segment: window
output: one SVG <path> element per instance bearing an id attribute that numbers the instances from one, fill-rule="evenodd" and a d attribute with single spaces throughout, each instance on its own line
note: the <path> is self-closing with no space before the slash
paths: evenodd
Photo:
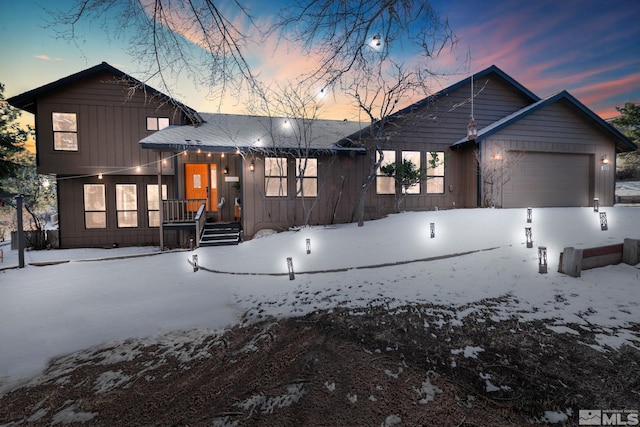
<path id="1" fill-rule="evenodd" d="M 169 126 L 169 118 L 165 117 L 147 117 L 146 122 L 147 120 L 147 130 L 150 131 L 155 131 L 163 129 Z"/>
<path id="2" fill-rule="evenodd" d="M 78 151 L 77 126 L 77 117 L 76 113 L 66 113 L 52 112 L 52 119 L 54 142 L 54 150 L 59 151 Z"/>
<path id="3" fill-rule="evenodd" d="M 436 194 L 440 194 L 444 193 L 445 158 L 445 152 L 437 152 L 427 152 L 427 193 Z"/>
<path id="4" fill-rule="evenodd" d="M 377 173 L 376 186 L 376 190 L 377 194 L 395 194 L 395 182 L 394 178 L 386 175 L 379 168 L 386 165 L 392 164 L 396 162 L 396 155 L 395 151 L 383 150 L 383 161 L 378 169 Z"/>
<path id="5" fill-rule="evenodd" d="M 117 226 L 120 228 L 132 228 L 138 226 L 137 209 L 137 188 L 136 184 L 116 184 L 116 200 L 117 222 Z"/>
<path id="6" fill-rule="evenodd" d="M 147 184 L 147 198 L 148 220 L 148 227 L 160 227 L 160 217 L 159 212 L 160 206 L 158 198 L 158 185 L 151 184 Z M 167 186 L 162 184 L 162 200 L 167 200 Z"/>
<path id="7" fill-rule="evenodd" d="M 106 209 L 105 186 L 104 184 L 84 184 L 84 200 L 85 222 L 85 229 L 97 229 L 106 228 Z"/>
<path id="8" fill-rule="evenodd" d="M 287 187 L 288 183 L 287 176 L 287 158 L 279 158 L 267 157 L 265 160 L 265 192 L 266 196 L 275 197 L 287 197 Z"/>
<path id="9" fill-rule="evenodd" d="M 308 158 L 304 159 L 296 159 L 296 193 L 298 197 L 317 197 L 318 185 L 317 187 L 318 180 L 317 159 L 311 159 Z"/>
<path id="10" fill-rule="evenodd" d="M 402 151 L 402 159 L 411 161 L 417 170 L 421 170 L 421 153 L 418 151 Z M 413 185 L 405 190 L 405 194 L 420 194 L 421 190 L 421 186 L 419 182 L 418 184 Z"/>

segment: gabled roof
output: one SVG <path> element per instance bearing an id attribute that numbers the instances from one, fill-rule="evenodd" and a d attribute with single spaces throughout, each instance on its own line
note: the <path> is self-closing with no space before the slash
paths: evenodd
<path id="1" fill-rule="evenodd" d="M 631 141 L 614 127 L 604 120 L 565 90 L 547 98 L 538 101 L 511 114 L 479 130 L 476 140 L 470 140 L 466 137 L 459 140 L 452 144 L 452 149 L 455 149 L 461 145 L 480 141 L 487 138 L 518 121 L 543 108 L 560 100 L 566 100 L 585 114 L 598 126 L 603 130 L 611 134 L 616 140 L 616 146 L 619 151 L 623 152 L 636 150 L 638 147 Z"/>
<path id="2" fill-rule="evenodd" d="M 362 126 L 359 122 L 332 120 L 307 120 L 276 117 L 224 114 L 200 113 L 204 121 L 200 126 L 172 126 L 153 133 L 140 141 L 141 148 L 171 151 L 196 150 L 222 152 L 231 152 L 238 149 L 244 152 L 268 152 L 274 150 L 280 152 L 292 152 L 300 149 L 312 152 L 363 151 L 360 147 L 349 148 L 337 146 L 336 142 L 357 131 Z M 304 127 L 305 135 L 301 136 L 300 131 Z"/>
<path id="3" fill-rule="evenodd" d="M 503 71 L 495 65 L 493 65 L 477 73 L 439 91 L 419 101 L 404 108 L 389 116 L 388 120 L 392 121 L 410 113 L 442 97 L 444 97 L 466 85 L 470 84 L 471 78 L 475 81 L 479 80 L 491 74 L 495 74 L 511 85 L 526 97 L 530 99 L 532 103 L 538 102 L 540 98 L 532 92 Z M 356 140 L 368 130 L 370 125 L 356 134 L 349 135 L 349 140 Z"/>
<path id="4" fill-rule="evenodd" d="M 109 73 L 128 82 L 134 86 L 140 87 L 146 91 L 178 108 L 195 124 L 200 124 L 202 120 L 196 111 L 165 94 L 147 85 L 127 74 L 121 71 L 105 62 L 102 63 L 40 87 L 9 98 L 7 102 L 15 107 L 29 112 L 35 115 L 35 110 L 37 98 L 75 83 L 86 78 L 105 72 Z"/>

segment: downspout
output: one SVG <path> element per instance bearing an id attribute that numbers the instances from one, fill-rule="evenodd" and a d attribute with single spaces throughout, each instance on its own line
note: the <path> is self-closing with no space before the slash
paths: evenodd
<path id="1" fill-rule="evenodd" d="M 160 231 L 159 241 L 160 251 L 162 252 L 164 249 L 164 229 L 163 225 L 164 221 L 164 207 L 162 195 L 162 151 L 158 151 L 159 162 L 158 173 L 158 192 L 159 214 L 159 233 Z"/>
<path id="2" fill-rule="evenodd" d="M 477 162 L 477 206 L 478 208 L 482 207 L 482 173 L 481 169 L 482 159 L 482 152 L 480 142 L 476 141 L 478 151 Z"/>

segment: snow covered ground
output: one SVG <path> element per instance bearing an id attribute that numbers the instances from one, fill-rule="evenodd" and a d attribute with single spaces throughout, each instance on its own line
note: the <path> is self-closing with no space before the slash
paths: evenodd
<path id="1" fill-rule="evenodd" d="M 486 309 L 483 299 L 506 296 L 504 305 L 490 307 L 496 319 L 517 317 L 524 322 L 536 319 L 552 320 L 554 332 L 574 334 L 581 325 L 596 329 L 599 351 L 627 344 L 640 348 L 640 336 L 629 327 L 638 323 L 640 306 L 640 266 L 619 265 L 584 271 L 579 279 L 557 273 L 559 253 L 567 246 L 584 248 L 623 242 L 624 237 L 640 239 L 640 209 L 632 207 L 606 207 L 609 229 L 601 232 L 598 214 L 590 208 L 559 208 L 533 209 L 533 223 L 526 224 L 526 209 L 476 209 L 402 213 L 358 227 L 354 224 L 304 228 L 249 241 L 237 246 L 208 248 L 159 254 L 157 248 L 140 248 L 27 251 L 26 263 L 64 260 L 68 263 L 0 270 L 0 386 L 41 371 L 50 358 L 107 342 L 138 338 L 175 336 L 174 331 L 223 329 L 247 319 L 258 320 L 267 316 L 296 316 L 322 309 L 384 305 L 391 308 L 426 301 L 443 306 L 443 321 L 455 322 L 476 311 Z M 549 251 L 549 274 L 539 274 L 536 247 L 545 244 Z M 4 245 L 5 259 L 0 268 L 17 263 L 17 253 Z M 532 226 L 534 249 L 525 248 L 525 226 Z M 296 279 L 288 280 L 286 257 L 292 257 Z M 195 273 L 188 261 L 196 253 L 202 269 Z M 430 222 L 435 224 L 435 238 L 430 237 Z M 311 253 L 307 255 L 305 241 L 310 238 Z"/>

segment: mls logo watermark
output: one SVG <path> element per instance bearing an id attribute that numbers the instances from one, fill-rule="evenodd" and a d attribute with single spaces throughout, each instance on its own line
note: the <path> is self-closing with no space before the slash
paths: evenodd
<path id="1" fill-rule="evenodd" d="M 579 425 L 592 426 L 636 426 L 640 425 L 640 418 L 637 410 L 579 410 Z"/>

